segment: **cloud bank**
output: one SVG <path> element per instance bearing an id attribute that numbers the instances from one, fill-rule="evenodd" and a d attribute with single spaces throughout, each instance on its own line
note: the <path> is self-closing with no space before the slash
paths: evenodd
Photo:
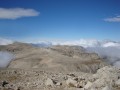
<path id="1" fill-rule="evenodd" d="M 37 15 L 41 14 L 37 11 L 33 9 L 29 9 L 19 8 L 0 8 L 0 19 L 16 19 L 24 17 L 39 16 Z"/>
<path id="2" fill-rule="evenodd" d="M 0 45 L 5 45 L 12 44 L 14 41 L 2 38 L 0 38 Z"/>
<path id="3" fill-rule="evenodd" d="M 109 40 L 99 41 L 101 40 L 91 39 L 79 39 L 81 40 L 67 41 L 45 41 L 31 42 L 32 43 L 36 44 L 37 45 L 41 45 L 42 44 L 50 46 L 51 45 L 67 45 L 71 46 L 75 45 L 78 46 L 82 46 L 86 48 L 89 47 L 120 47 L 120 43 L 113 41 Z"/>
<path id="4" fill-rule="evenodd" d="M 104 58 L 106 62 L 119 68 L 120 68 L 120 47 L 89 47 L 85 48 L 90 52 L 93 52 L 97 53 L 100 57 Z"/>
<path id="5" fill-rule="evenodd" d="M 113 17 L 104 19 L 104 21 L 111 22 L 120 22 L 120 16 L 115 16 L 117 17 Z"/>
<path id="6" fill-rule="evenodd" d="M 2 68 L 7 67 L 10 62 L 10 61 L 14 59 L 14 55 L 10 53 L 6 52 L 1 52 L 0 50 L 0 68 Z"/>

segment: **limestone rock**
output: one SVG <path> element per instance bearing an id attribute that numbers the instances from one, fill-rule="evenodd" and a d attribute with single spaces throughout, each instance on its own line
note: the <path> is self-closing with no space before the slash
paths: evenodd
<path id="1" fill-rule="evenodd" d="M 20 87 L 20 90 L 120 90 L 119 86 L 120 82 L 119 78 L 120 70 L 113 67 L 107 66 L 109 67 L 105 67 L 99 70 L 98 71 L 96 74 L 91 74 L 80 72 L 70 72 L 70 73 L 74 73 L 74 75 L 70 75 L 70 78 L 68 74 L 68 73 L 57 73 L 53 72 L 41 71 L 34 69 L 27 70 L 21 69 L 0 69 L 0 90 L 4 90 L 4 88 L 12 88 L 16 90 L 18 90 Z M 89 78 L 95 78 L 94 76 L 97 76 L 96 79 L 91 81 L 90 80 Z M 65 79 L 64 78 L 65 76 L 69 77 Z M 9 84 L 5 83 L 8 82 Z M 21 89 L 22 88 L 24 89 Z"/>
<path id="2" fill-rule="evenodd" d="M 66 83 L 68 87 L 77 87 L 77 83 L 78 85 L 77 81 L 74 80 L 70 78 L 69 77 L 67 81 L 66 79 Z"/>
<path id="3" fill-rule="evenodd" d="M 115 83 L 116 86 L 119 87 L 120 87 L 120 79 L 118 79 Z"/>
<path id="4" fill-rule="evenodd" d="M 83 88 L 86 84 L 85 80 L 80 80 L 82 81 L 78 82 L 77 87 L 78 88 Z"/>
<path id="5" fill-rule="evenodd" d="M 92 84 L 89 80 L 86 85 L 84 87 L 85 89 L 89 89 L 92 85 Z"/>
<path id="6" fill-rule="evenodd" d="M 46 86 L 51 86 L 51 88 L 54 84 L 52 79 L 48 78 L 47 79 L 45 83 Z"/>
<path id="7" fill-rule="evenodd" d="M 114 86 L 114 83 L 116 82 L 113 82 L 118 80 L 118 77 L 120 77 L 120 70 L 114 67 L 108 66 L 106 66 L 98 70 L 96 74 L 94 75 L 93 76 L 97 79 L 93 82 L 93 86 L 97 88 L 104 87 L 108 86 L 106 85 Z"/>
<path id="8" fill-rule="evenodd" d="M 102 90 L 114 90 L 110 88 L 112 87 L 109 86 L 104 87 Z"/>
<path id="9" fill-rule="evenodd" d="M 57 82 L 56 85 L 57 86 L 61 86 L 63 84 L 61 82 Z"/>

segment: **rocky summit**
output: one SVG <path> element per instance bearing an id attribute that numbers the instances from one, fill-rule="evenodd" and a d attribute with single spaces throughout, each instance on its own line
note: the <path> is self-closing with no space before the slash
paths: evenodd
<path id="1" fill-rule="evenodd" d="M 120 70 L 106 63 L 103 58 L 101 58 L 95 53 L 88 53 L 85 49 L 85 48 L 78 46 L 73 46 L 61 45 L 46 47 L 36 47 L 30 44 L 15 42 L 15 43 L 7 45 L 1 45 L 0 47 L 0 51 L 3 52 L 8 52 L 13 54 L 14 55 L 14 59 L 8 64 L 6 68 L 1 68 L 0 71 L 0 90 L 120 90 Z"/>

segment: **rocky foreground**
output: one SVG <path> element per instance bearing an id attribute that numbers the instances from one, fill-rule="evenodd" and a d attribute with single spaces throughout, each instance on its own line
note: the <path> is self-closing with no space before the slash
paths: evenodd
<path id="1" fill-rule="evenodd" d="M 0 71 L 0 90 L 120 90 L 120 70 L 106 63 L 104 59 L 99 57 L 96 53 L 88 53 L 84 48 L 76 46 L 54 46 L 47 48 L 40 48 L 32 46 L 28 44 L 20 43 L 16 43 L 4 46 L 0 46 L 0 51 L 6 51 L 11 53 L 15 55 L 14 60 L 11 61 L 7 67 L 8 68 L 1 68 Z"/>
<path id="2" fill-rule="evenodd" d="M 109 66 L 105 66 L 97 71 L 97 73 L 93 74 L 80 72 L 62 73 L 58 73 L 42 71 L 38 70 L 32 70 L 14 69 L 1 69 L 0 72 L 0 90 L 120 90 L 120 70 L 114 67 Z"/>

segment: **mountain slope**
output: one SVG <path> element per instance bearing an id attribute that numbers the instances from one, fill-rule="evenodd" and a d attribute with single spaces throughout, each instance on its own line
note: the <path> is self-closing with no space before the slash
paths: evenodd
<path id="1" fill-rule="evenodd" d="M 8 51 L 14 54 L 15 55 L 15 59 L 8 65 L 8 68 L 13 68 L 32 69 L 39 69 L 43 70 L 64 72 L 75 71 L 92 72 L 96 72 L 96 70 L 106 65 L 103 61 L 97 54 L 93 53 L 87 53 L 84 48 L 76 46 L 53 46 L 49 48 L 43 48 L 35 47 L 31 45 L 23 43 L 19 43 L 17 42 L 12 44 L 4 46 L 0 46 L 0 50 L 3 51 Z"/>

